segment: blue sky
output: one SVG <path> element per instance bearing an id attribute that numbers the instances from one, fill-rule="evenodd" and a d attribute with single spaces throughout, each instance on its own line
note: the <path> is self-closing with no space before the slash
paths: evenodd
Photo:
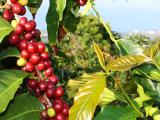
<path id="1" fill-rule="evenodd" d="M 121 32 L 126 32 L 130 31 L 139 30 L 144 31 L 142 30 L 160 29 L 160 0 L 128 0 L 126 3 L 126 0 L 95 0 L 95 3 L 100 13 L 103 17 L 106 22 L 109 21 L 111 24 L 113 30 Z M 48 8 L 49 4 L 49 0 L 43 0 L 43 1 L 42 5 L 37 14 L 36 19 L 38 26 L 41 30 L 45 30 L 46 29 L 46 25 L 44 16 L 46 15 Z M 29 14 L 26 16 L 30 16 Z"/>

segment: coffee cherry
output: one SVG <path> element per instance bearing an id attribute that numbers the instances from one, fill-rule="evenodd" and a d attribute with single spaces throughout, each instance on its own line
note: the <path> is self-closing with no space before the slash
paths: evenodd
<path id="1" fill-rule="evenodd" d="M 54 89 L 48 88 L 46 91 L 46 95 L 49 99 L 53 98 L 54 94 Z M 47 86 L 48 86 L 48 85 L 47 84 Z"/>
<path id="2" fill-rule="evenodd" d="M 45 70 L 45 76 L 49 77 L 50 76 L 52 75 L 54 71 L 52 67 L 51 67 Z"/>
<path id="3" fill-rule="evenodd" d="M 52 106 L 56 112 L 56 113 L 60 113 L 62 111 L 63 107 L 63 103 L 59 102 L 55 103 L 52 105 Z"/>
<path id="4" fill-rule="evenodd" d="M 12 10 L 12 5 L 8 4 L 7 4 L 5 8 L 7 10 Z"/>
<path id="5" fill-rule="evenodd" d="M 49 60 L 44 62 L 46 67 L 46 68 L 50 68 L 51 66 L 51 61 Z"/>
<path id="6" fill-rule="evenodd" d="M 62 109 L 62 114 L 67 117 L 69 116 L 69 108 L 65 107 Z"/>
<path id="7" fill-rule="evenodd" d="M 37 44 L 38 50 L 41 54 L 42 53 L 45 51 L 45 47 L 46 48 L 44 43 L 42 42 L 40 42 Z"/>
<path id="8" fill-rule="evenodd" d="M 23 9 L 23 6 L 18 3 L 14 3 L 16 4 L 13 4 L 13 6 L 12 10 L 14 14 L 20 15 Z"/>
<path id="9" fill-rule="evenodd" d="M 16 20 L 12 20 L 11 22 L 11 26 L 15 29 L 18 24 L 18 21 Z"/>
<path id="10" fill-rule="evenodd" d="M 28 4 L 28 0 L 17 0 L 19 1 L 17 2 L 23 6 L 27 5 Z"/>
<path id="11" fill-rule="evenodd" d="M 12 32 L 9 37 L 9 43 L 12 45 L 17 45 L 20 40 L 19 35 L 18 35 L 14 32 Z"/>
<path id="12" fill-rule="evenodd" d="M 26 17 L 22 17 L 21 19 L 20 17 L 19 23 L 25 26 L 25 25 L 28 21 Z"/>
<path id="13" fill-rule="evenodd" d="M 28 44 L 27 40 L 23 39 L 21 41 L 20 39 L 19 45 L 19 49 L 22 50 L 27 49 L 28 48 Z"/>
<path id="14" fill-rule="evenodd" d="M 49 108 L 47 111 L 48 116 L 51 118 L 55 116 L 56 114 L 54 109 L 53 108 Z"/>
<path id="15" fill-rule="evenodd" d="M 29 79 L 28 82 L 29 87 L 33 89 L 37 89 L 36 88 L 38 85 L 37 81 L 34 79 Z"/>
<path id="16" fill-rule="evenodd" d="M 37 68 L 39 71 L 43 71 L 45 68 L 45 63 L 43 62 L 41 62 L 37 64 Z"/>
<path id="17" fill-rule="evenodd" d="M 55 120 L 55 118 L 53 116 L 52 118 L 48 118 L 47 120 Z"/>
<path id="18" fill-rule="evenodd" d="M 47 86 L 47 83 L 43 80 L 38 83 L 38 88 L 41 90 L 39 91 L 43 91 L 42 92 L 46 90 Z"/>
<path id="19" fill-rule="evenodd" d="M 10 21 L 14 18 L 14 17 L 13 13 L 8 10 L 5 10 L 2 16 L 5 20 Z"/>
<path id="20" fill-rule="evenodd" d="M 48 52 L 45 52 L 41 53 L 41 58 L 44 60 L 48 60 L 49 58 L 49 53 Z"/>
<path id="21" fill-rule="evenodd" d="M 64 101 L 60 98 L 56 98 L 53 103 L 53 104 L 60 103 L 64 103 Z M 63 107 L 64 107 L 64 106 L 63 105 Z"/>
<path id="22" fill-rule="evenodd" d="M 36 37 L 39 38 L 40 38 L 41 34 L 40 30 L 39 29 L 35 29 L 36 33 Z"/>
<path id="23" fill-rule="evenodd" d="M 31 72 L 33 72 L 35 68 L 33 64 L 31 62 L 27 62 L 25 66 L 26 67 L 26 71 Z"/>
<path id="24" fill-rule="evenodd" d="M 35 92 L 35 94 L 38 98 L 41 94 L 41 92 L 38 87 L 37 89 L 36 87 Z"/>
<path id="25" fill-rule="evenodd" d="M 81 6 L 82 6 L 86 5 L 87 1 L 88 0 L 77 0 L 78 4 Z"/>
<path id="26" fill-rule="evenodd" d="M 32 53 L 36 53 L 37 51 L 37 46 L 33 43 L 29 43 L 28 46 L 28 51 Z"/>
<path id="27" fill-rule="evenodd" d="M 23 25 L 21 24 L 17 24 L 16 28 L 15 29 L 15 33 L 18 34 L 22 34 L 23 33 L 25 29 Z"/>
<path id="28" fill-rule="evenodd" d="M 59 80 L 58 76 L 54 75 L 53 75 L 49 77 L 48 76 L 48 80 L 55 85 L 57 85 Z"/>
<path id="29" fill-rule="evenodd" d="M 29 41 L 29 39 L 30 41 L 33 37 L 31 33 L 25 33 L 24 36 L 25 39 Z"/>
<path id="30" fill-rule="evenodd" d="M 21 58 L 17 60 L 17 65 L 22 67 L 23 66 L 28 62 L 23 58 Z"/>
<path id="31" fill-rule="evenodd" d="M 26 13 L 26 9 L 23 5 L 21 13 L 20 14 L 20 15 L 24 15 Z"/>
<path id="32" fill-rule="evenodd" d="M 38 64 L 40 60 L 40 58 L 38 54 L 33 53 L 30 58 L 30 61 L 34 64 Z"/>
<path id="33" fill-rule="evenodd" d="M 55 93 L 55 97 L 58 98 L 62 97 L 64 95 L 64 91 L 62 87 L 57 87 L 54 92 Z"/>
<path id="34" fill-rule="evenodd" d="M 50 89 L 54 89 L 54 84 L 52 84 L 52 83 L 48 81 L 47 84 L 47 88 Z"/>
<path id="35" fill-rule="evenodd" d="M 56 113 L 55 120 L 65 120 L 65 119 L 62 113 L 58 113 L 57 115 Z"/>
<path id="36" fill-rule="evenodd" d="M 29 21 L 29 22 L 26 23 L 25 26 L 26 31 L 30 32 L 34 30 L 35 28 L 35 24 L 34 23 Z"/>
<path id="37" fill-rule="evenodd" d="M 41 110 L 41 118 L 43 119 L 47 119 L 48 118 L 48 114 L 47 110 L 43 110 L 42 112 Z"/>
<path id="38" fill-rule="evenodd" d="M 31 33 L 33 36 L 34 38 L 36 35 L 36 30 L 32 30 L 34 31 L 31 31 Z"/>
<path id="39" fill-rule="evenodd" d="M 34 20 L 30 20 L 29 22 L 32 26 L 33 31 L 36 27 L 36 22 Z"/>
<path id="40" fill-rule="evenodd" d="M 29 60 L 30 56 L 30 52 L 27 50 L 22 50 L 21 53 L 21 57 L 22 57 L 27 60 Z"/>
<path id="41" fill-rule="evenodd" d="M 9 1 L 13 4 L 17 3 L 18 0 L 11 0 Z"/>

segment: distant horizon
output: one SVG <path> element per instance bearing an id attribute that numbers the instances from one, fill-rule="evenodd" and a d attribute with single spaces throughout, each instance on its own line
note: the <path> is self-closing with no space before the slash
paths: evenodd
<path id="1" fill-rule="evenodd" d="M 140 31 L 153 30 L 160 30 L 160 9 L 159 4 L 160 6 L 160 0 L 147 0 L 147 3 L 146 0 L 127 0 L 127 3 L 126 0 L 95 0 L 95 3 L 97 8 L 99 12 L 102 16 L 106 22 L 110 22 L 112 29 L 113 30 L 119 32 L 131 32 L 136 30 Z M 43 31 L 47 30 L 46 29 L 46 26 L 45 17 L 44 17 L 47 13 L 49 5 L 49 0 L 44 0 L 41 7 L 38 11 L 37 16 L 36 14 L 37 27 Z M 27 18 L 28 16 L 31 20 L 31 15 L 29 14 L 27 14 Z"/>

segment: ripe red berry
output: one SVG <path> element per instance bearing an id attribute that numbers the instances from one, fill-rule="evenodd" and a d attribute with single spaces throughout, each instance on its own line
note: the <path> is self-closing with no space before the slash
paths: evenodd
<path id="1" fill-rule="evenodd" d="M 55 97 L 58 98 L 62 97 L 64 95 L 64 91 L 62 87 L 57 87 L 54 92 L 55 93 Z"/>
<path id="2" fill-rule="evenodd" d="M 25 28 L 22 24 L 18 24 L 15 29 L 15 33 L 18 34 L 22 34 L 24 32 Z"/>
<path id="3" fill-rule="evenodd" d="M 40 56 L 37 54 L 33 53 L 30 58 L 30 61 L 34 64 L 38 64 L 40 60 Z"/>
<path id="4" fill-rule="evenodd" d="M 48 60 L 49 58 L 49 53 L 48 52 L 45 52 L 41 53 L 41 58 L 44 60 Z"/>
<path id="5" fill-rule="evenodd" d="M 55 85 L 57 85 L 59 80 L 58 76 L 54 75 L 53 75 L 49 77 L 48 76 L 48 80 Z"/>
<path id="6" fill-rule="evenodd" d="M 18 2 L 18 0 L 10 0 L 11 3 L 14 4 Z"/>
<path id="7" fill-rule="evenodd" d="M 54 84 L 50 83 L 52 82 L 47 82 L 47 88 L 50 89 L 54 89 Z"/>
<path id="8" fill-rule="evenodd" d="M 36 37 L 39 38 L 40 38 L 41 34 L 40 30 L 39 29 L 35 29 L 36 33 Z"/>
<path id="9" fill-rule="evenodd" d="M 34 31 L 31 31 L 31 33 L 33 36 L 34 38 L 36 35 L 36 30 L 32 30 Z"/>
<path id="10" fill-rule="evenodd" d="M 14 18 L 14 17 L 13 13 L 8 10 L 5 10 L 2 16 L 5 20 L 10 21 Z"/>
<path id="11" fill-rule="evenodd" d="M 25 25 L 28 21 L 26 17 L 21 17 L 19 21 L 20 24 Z"/>
<path id="12" fill-rule="evenodd" d="M 18 35 L 14 32 L 12 32 L 9 37 L 9 43 L 12 45 L 17 45 L 19 43 L 20 39 L 19 35 Z"/>
<path id="13" fill-rule="evenodd" d="M 30 56 L 30 52 L 29 51 L 24 49 L 24 50 L 21 51 L 21 57 L 27 60 L 29 60 Z"/>
<path id="14" fill-rule="evenodd" d="M 13 6 L 12 10 L 14 14 L 20 15 L 23 10 L 23 6 L 18 3 L 14 3 L 16 4 L 13 4 Z"/>
<path id="15" fill-rule="evenodd" d="M 39 71 L 43 71 L 45 68 L 45 63 L 43 61 L 37 64 L 37 68 Z"/>
<path id="16" fill-rule="evenodd" d="M 50 76 L 52 75 L 54 71 L 52 67 L 51 67 L 45 70 L 45 76 L 49 77 Z"/>
<path id="17" fill-rule="evenodd" d="M 47 119 L 48 117 L 48 115 L 47 110 L 43 110 L 42 112 L 41 110 L 41 118 L 43 119 Z"/>
<path id="18" fill-rule="evenodd" d="M 24 39 L 22 39 L 21 41 L 20 39 L 19 45 L 19 49 L 22 50 L 27 49 L 28 45 L 28 41 Z"/>
<path id="19" fill-rule="evenodd" d="M 38 51 L 41 53 L 45 51 L 45 44 L 42 42 L 38 42 L 37 47 L 38 47 Z"/>
<path id="20" fill-rule="evenodd" d="M 88 0 L 77 0 L 78 4 L 81 6 L 82 6 L 86 5 L 87 1 Z"/>
<path id="21" fill-rule="evenodd" d="M 62 113 L 58 113 L 57 115 L 56 113 L 55 120 L 65 120 L 65 119 Z"/>
<path id="22" fill-rule="evenodd" d="M 48 88 L 46 91 L 46 95 L 49 99 L 53 98 L 54 94 L 54 89 Z"/>
<path id="23" fill-rule="evenodd" d="M 26 13 L 26 9 L 23 5 L 21 13 L 20 14 L 20 15 L 24 15 Z"/>
<path id="24" fill-rule="evenodd" d="M 33 43 L 29 43 L 28 46 L 28 51 L 32 53 L 36 53 L 37 51 L 37 46 Z"/>
<path id="25" fill-rule="evenodd" d="M 34 79 L 29 79 L 28 82 L 29 87 L 33 89 L 35 89 L 38 85 L 37 81 Z"/>
<path id="26" fill-rule="evenodd" d="M 51 61 L 49 60 L 44 62 L 46 67 L 46 68 L 50 68 L 51 66 Z"/>
<path id="27" fill-rule="evenodd" d="M 65 107 L 62 109 L 62 114 L 67 117 L 69 116 L 69 108 Z"/>
<path id="28" fill-rule="evenodd" d="M 27 62 L 25 66 L 26 67 L 26 71 L 29 72 L 33 72 L 35 68 L 33 64 L 31 62 Z"/>
<path id="29" fill-rule="evenodd" d="M 43 80 L 38 83 L 38 88 L 41 90 L 39 91 L 43 91 L 42 92 L 46 90 L 47 86 L 47 85 L 46 81 Z"/>
<path id="30" fill-rule="evenodd" d="M 33 36 L 31 33 L 25 33 L 24 36 L 25 39 L 29 41 L 30 40 L 34 37 Z"/>
<path id="31" fill-rule="evenodd" d="M 36 22 L 34 20 L 30 20 L 32 21 L 29 21 L 32 26 L 33 31 L 36 27 Z"/>
<path id="32" fill-rule="evenodd" d="M 29 21 L 29 22 L 26 23 L 25 26 L 26 31 L 30 32 L 34 30 L 35 28 L 34 23 Z"/>
<path id="33" fill-rule="evenodd" d="M 51 106 L 55 109 L 56 113 L 58 113 L 62 112 L 63 107 L 63 103 L 59 102 L 55 103 Z"/>
<path id="34" fill-rule="evenodd" d="M 41 92 L 38 87 L 37 89 L 36 87 L 35 92 L 35 94 L 38 98 L 41 94 Z"/>

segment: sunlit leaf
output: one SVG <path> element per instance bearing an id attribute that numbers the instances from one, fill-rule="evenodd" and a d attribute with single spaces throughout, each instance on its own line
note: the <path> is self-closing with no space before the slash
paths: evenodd
<path id="1" fill-rule="evenodd" d="M 81 78 L 74 81 L 73 80 L 69 82 L 68 87 L 72 88 L 72 86 L 76 89 L 79 85 L 80 87 L 74 98 L 74 103 L 70 110 L 69 120 L 92 120 L 93 116 L 96 106 L 100 103 L 102 94 L 106 84 L 105 85 L 106 77 L 101 73 L 98 73 L 90 75 L 88 74 L 84 75 L 82 79 L 82 76 Z M 85 85 L 84 83 L 85 81 Z"/>
<path id="2" fill-rule="evenodd" d="M 151 60 L 146 57 L 141 55 L 134 55 L 132 56 L 124 56 L 119 58 L 114 61 L 111 61 L 109 64 L 107 69 L 109 70 L 116 71 L 126 71 L 137 66 L 142 64 L 146 62 L 148 62 Z"/>
<path id="3" fill-rule="evenodd" d="M 63 17 L 63 12 L 66 6 L 66 0 L 57 0 L 57 11 L 59 15 L 59 21 L 62 21 Z"/>
<path id="4" fill-rule="evenodd" d="M 91 4 L 91 0 L 88 0 L 86 6 L 85 4 L 83 11 L 79 14 L 82 16 L 86 15 L 89 11 L 91 7 L 92 3 Z"/>

